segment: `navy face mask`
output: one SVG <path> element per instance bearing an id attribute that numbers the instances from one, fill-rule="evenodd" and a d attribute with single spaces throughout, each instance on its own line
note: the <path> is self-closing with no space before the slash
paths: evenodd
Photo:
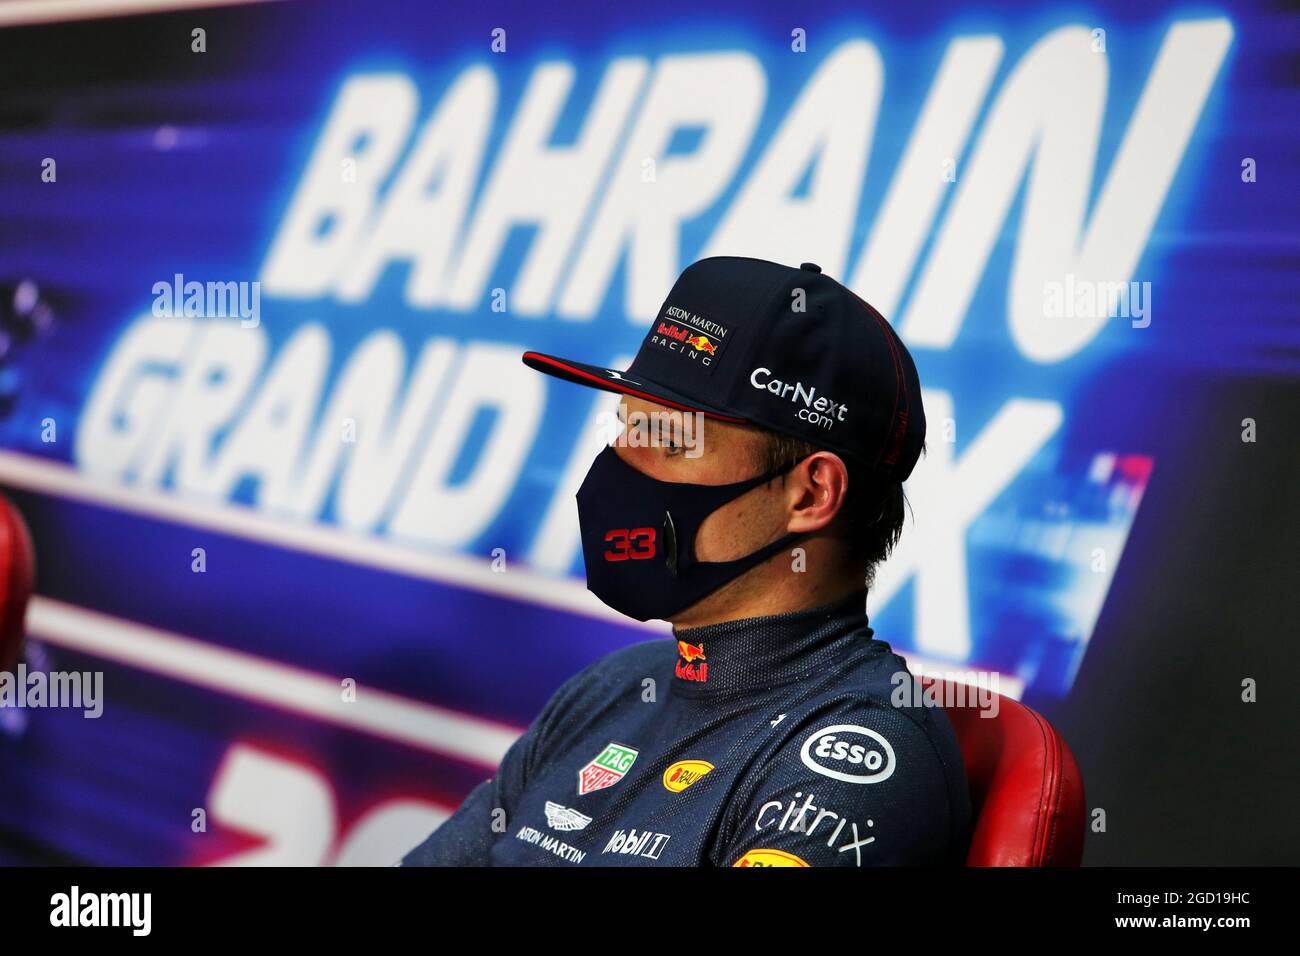
<path id="1" fill-rule="evenodd" d="M 753 488 L 789 471 L 796 462 L 791 462 L 768 473 L 736 483 L 715 485 L 667 482 L 651 478 L 624 462 L 610 445 L 597 456 L 576 496 L 588 587 L 603 603 L 637 620 L 664 619 L 688 607 L 807 534 L 793 531 L 742 558 L 721 562 L 698 561 L 693 553 L 697 531 L 711 513 Z"/>

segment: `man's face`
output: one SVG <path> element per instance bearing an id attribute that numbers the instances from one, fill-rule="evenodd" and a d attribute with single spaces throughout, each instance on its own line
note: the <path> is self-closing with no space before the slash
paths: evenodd
<path id="1" fill-rule="evenodd" d="M 662 426 L 651 433 L 659 440 L 652 442 L 618 441 L 614 451 L 630 466 L 655 479 L 669 482 L 717 485 L 735 483 L 755 476 L 763 470 L 762 458 L 763 438 L 755 429 L 705 418 L 702 433 L 689 431 L 697 416 L 630 396 L 623 396 L 619 408 L 619 418 L 633 428 L 655 421 Z M 710 515 L 701 526 L 695 542 L 695 555 L 701 561 L 726 561 L 745 556 L 785 533 L 790 516 L 782 481 L 777 480 L 750 490 Z M 679 439 L 689 435 L 695 444 L 689 448 Z M 684 425 L 683 416 L 692 420 Z"/>

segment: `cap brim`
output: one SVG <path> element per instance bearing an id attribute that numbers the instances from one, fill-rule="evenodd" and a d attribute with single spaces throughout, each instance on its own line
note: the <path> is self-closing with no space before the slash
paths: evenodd
<path id="1" fill-rule="evenodd" d="M 718 420 L 735 423 L 745 423 L 748 419 L 727 413 L 715 407 L 700 402 L 643 376 L 605 367 L 576 362 L 529 350 L 521 356 L 524 363 L 537 371 L 578 384 L 617 393 L 626 394 L 682 411 L 697 412 Z"/>

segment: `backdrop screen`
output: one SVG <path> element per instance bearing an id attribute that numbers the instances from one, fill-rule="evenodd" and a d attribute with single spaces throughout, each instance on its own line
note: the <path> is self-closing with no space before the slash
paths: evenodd
<path id="1" fill-rule="evenodd" d="M 1181 549 L 1175 534 L 1132 554 L 1146 515 L 1201 469 L 1249 452 L 1271 406 L 1230 407 L 1210 435 L 1197 403 L 1232 382 L 1294 384 L 1297 367 L 1295 197 L 1279 168 L 1298 159 L 1297 97 L 1278 74 L 1293 19 L 1240 3 L 829 4 L 807 17 L 758 2 L 714 7 L 668 0 L 648 5 L 273 4 L 0 30 L 0 276 L 10 320 L 0 370 L 0 485 L 30 523 L 39 566 L 24 663 L 29 672 L 102 672 L 102 709 L 0 709 L 0 862 L 189 863 L 390 863 L 431 830 L 484 777 L 563 680 L 600 655 L 667 630 L 618 618 L 585 591 L 573 495 L 601 441 L 614 397 L 540 376 L 519 362 L 527 348 L 625 368 L 679 270 L 699 257 L 724 253 L 819 264 L 886 314 L 918 361 L 929 428 L 926 454 L 906 486 L 911 512 L 899 551 L 880 571 L 868 605 L 873 628 L 918 670 L 982 671 L 1049 716 L 1067 704 L 1082 666 L 1115 636 L 1107 625 L 1170 587 L 1163 568 Z"/>

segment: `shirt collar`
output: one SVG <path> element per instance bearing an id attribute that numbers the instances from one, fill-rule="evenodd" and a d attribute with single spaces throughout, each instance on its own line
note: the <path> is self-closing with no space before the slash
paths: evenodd
<path id="1" fill-rule="evenodd" d="M 678 654 L 673 682 L 674 691 L 691 697 L 731 690 L 772 686 L 810 677 L 843 656 L 852 647 L 870 642 L 873 633 L 865 612 L 866 588 L 832 603 L 813 608 L 772 615 L 745 618 L 692 628 L 673 628 Z"/>

